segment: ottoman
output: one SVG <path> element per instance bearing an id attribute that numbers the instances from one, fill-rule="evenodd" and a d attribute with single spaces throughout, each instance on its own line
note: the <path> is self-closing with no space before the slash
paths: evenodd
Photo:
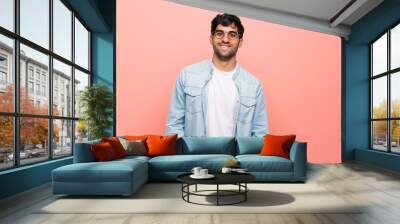
<path id="1" fill-rule="evenodd" d="M 52 171 L 53 189 L 53 194 L 84 195 L 131 195 L 137 191 L 141 186 L 147 182 L 148 178 L 148 165 L 146 160 L 128 158 L 119 160 L 103 162 L 76 163 L 57 168 Z"/>

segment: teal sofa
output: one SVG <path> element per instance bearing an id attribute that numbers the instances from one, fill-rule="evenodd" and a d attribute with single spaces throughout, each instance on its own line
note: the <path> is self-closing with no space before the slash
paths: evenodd
<path id="1" fill-rule="evenodd" d="M 249 172 L 255 176 L 257 182 L 306 182 L 307 154 L 307 143 L 296 142 L 291 146 L 290 159 L 273 156 L 258 156 L 263 145 L 263 138 L 253 137 L 241 137 L 237 138 L 223 137 L 183 137 L 178 140 L 176 145 L 177 155 L 152 157 L 140 156 L 128 156 L 121 159 L 104 162 L 96 162 L 90 148 L 91 144 L 99 143 L 95 141 L 75 144 L 74 163 L 52 170 L 52 185 L 54 194 L 81 195 L 133 195 L 141 186 L 148 182 L 176 181 L 176 177 L 181 174 L 190 172 L 192 168 L 198 166 L 209 169 L 210 172 L 219 172 L 228 160 L 236 160 L 241 168 L 247 168 Z"/>

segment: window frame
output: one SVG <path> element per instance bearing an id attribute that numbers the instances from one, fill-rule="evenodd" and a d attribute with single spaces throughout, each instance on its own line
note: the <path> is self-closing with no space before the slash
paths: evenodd
<path id="1" fill-rule="evenodd" d="M 6 72 L 2 70 L 0 70 L 0 85 L 5 85 L 7 82 L 8 77 Z"/>
<path id="2" fill-rule="evenodd" d="M 370 98 L 369 105 L 369 148 L 370 150 L 382 152 L 399 155 L 400 152 L 392 152 L 392 121 L 400 121 L 400 117 L 392 117 L 392 105 L 391 92 L 392 88 L 391 83 L 392 76 L 399 72 L 400 72 L 400 67 L 391 69 L 391 49 L 391 32 L 393 28 L 400 25 L 400 21 L 397 21 L 388 28 L 374 39 L 368 44 L 369 50 L 369 100 Z M 387 96 L 387 104 L 386 106 L 387 114 L 386 118 L 373 118 L 373 82 L 374 80 L 382 77 L 386 77 Z M 373 44 L 386 34 L 387 36 L 387 64 L 386 71 L 382 73 L 376 74 L 374 77 L 373 70 Z M 373 123 L 375 121 L 386 121 L 387 130 L 386 131 L 387 138 L 386 139 L 386 151 L 374 148 Z"/>
<path id="3" fill-rule="evenodd" d="M 14 32 L 0 26 L 0 35 L 13 39 L 13 56 L 12 73 L 14 81 L 13 112 L 4 112 L 0 111 L 0 116 L 9 117 L 13 118 L 13 153 L 14 157 L 13 166 L 0 168 L 0 172 L 25 166 L 27 166 L 52 160 L 73 156 L 75 139 L 75 130 L 76 122 L 80 118 L 75 116 L 75 108 L 72 107 L 70 116 L 59 116 L 53 115 L 53 61 L 55 59 L 71 67 L 71 83 L 74 84 L 75 80 L 75 69 L 87 74 L 89 78 L 88 86 L 92 85 L 91 51 L 92 45 L 91 41 L 92 31 L 78 14 L 72 8 L 65 0 L 58 0 L 67 8 L 71 11 L 71 16 L 70 20 L 71 24 L 71 59 L 67 59 L 53 51 L 53 20 L 53 0 L 48 0 L 49 4 L 49 50 L 20 35 L 20 0 L 13 0 L 14 19 Z M 48 56 L 49 60 L 48 67 L 48 83 L 45 88 L 48 93 L 44 93 L 48 96 L 48 111 L 46 115 L 21 113 L 20 108 L 20 63 L 20 43 Z M 36 162 L 21 164 L 20 157 L 20 119 L 25 117 L 30 118 L 43 118 L 47 119 L 48 125 L 47 147 L 48 153 L 47 158 Z M 57 120 L 62 120 L 71 121 L 71 153 L 67 155 L 57 156 L 52 155 L 54 151 L 53 142 L 53 122 Z M 87 70 L 75 63 L 75 18 L 81 23 L 88 32 L 88 57 L 89 65 Z M 39 79 L 36 83 L 36 68 L 33 72 L 33 79 L 30 79 L 29 71 L 26 75 L 26 81 L 32 80 L 34 84 L 41 83 L 41 71 L 39 74 Z M 71 85 L 71 91 L 72 95 L 71 104 L 74 105 L 75 101 L 75 85 Z M 27 72 L 30 67 L 27 63 Z"/>
<path id="4" fill-rule="evenodd" d="M 1 77 L 0 78 L 0 85 L 6 85 L 7 83 L 8 76 L 7 72 L 8 66 L 8 60 L 9 60 L 7 56 L 8 55 L 5 55 L 1 53 L 0 54 L 0 58 L 2 58 L 5 60 L 1 60 L 5 62 L 4 65 L 0 64 L 0 74 L 4 74 L 4 84 L 3 82 L 3 78 Z M 3 76 L 3 75 L 0 75 L 0 76 Z"/>
<path id="5" fill-rule="evenodd" d="M 0 64 L 0 68 L 2 68 L 7 69 L 8 65 L 7 67 L 8 63 L 8 59 L 7 55 L 5 55 L 1 53 L 0 54 L 0 58 L 1 58 L 5 59 L 0 61 L 5 61 L 5 65 Z"/>

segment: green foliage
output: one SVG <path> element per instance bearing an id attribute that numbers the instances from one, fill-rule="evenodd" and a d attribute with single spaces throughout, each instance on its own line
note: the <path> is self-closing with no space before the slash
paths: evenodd
<path id="1" fill-rule="evenodd" d="M 88 128 L 89 134 L 89 139 L 96 139 L 102 137 L 109 136 L 109 133 L 107 131 L 112 125 L 112 118 L 113 110 L 112 112 L 113 104 L 113 96 L 111 91 L 104 85 L 100 84 L 96 84 L 85 88 L 80 94 L 80 104 L 79 106 L 83 109 L 82 114 L 82 118 L 86 124 Z"/>

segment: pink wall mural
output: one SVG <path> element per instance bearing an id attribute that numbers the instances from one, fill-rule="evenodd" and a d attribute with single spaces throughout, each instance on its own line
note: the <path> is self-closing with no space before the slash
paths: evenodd
<path id="1" fill-rule="evenodd" d="M 238 51 L 238 62 L 262 81 L 267 102 L 270 133 L 278 135 L 289 134 L 297 134 L 297 140 L 308 142 L 308 160 L 312 163 L 337 163 L 341 162 L 341 54 L 341 42 L 339 37 L 274 24 L 241 17 L 245 29 L 243 46 Z M 117 134 L 164 134 L 165 125 L 173 87 L 181 67 L 212 57 L 212 48 L 209 41 L 211 19 L 219 12 L 209 11 L 160 0 L 139 1 L 117 0 L 117 72 L 116 76 L 117 94 Z"/>

